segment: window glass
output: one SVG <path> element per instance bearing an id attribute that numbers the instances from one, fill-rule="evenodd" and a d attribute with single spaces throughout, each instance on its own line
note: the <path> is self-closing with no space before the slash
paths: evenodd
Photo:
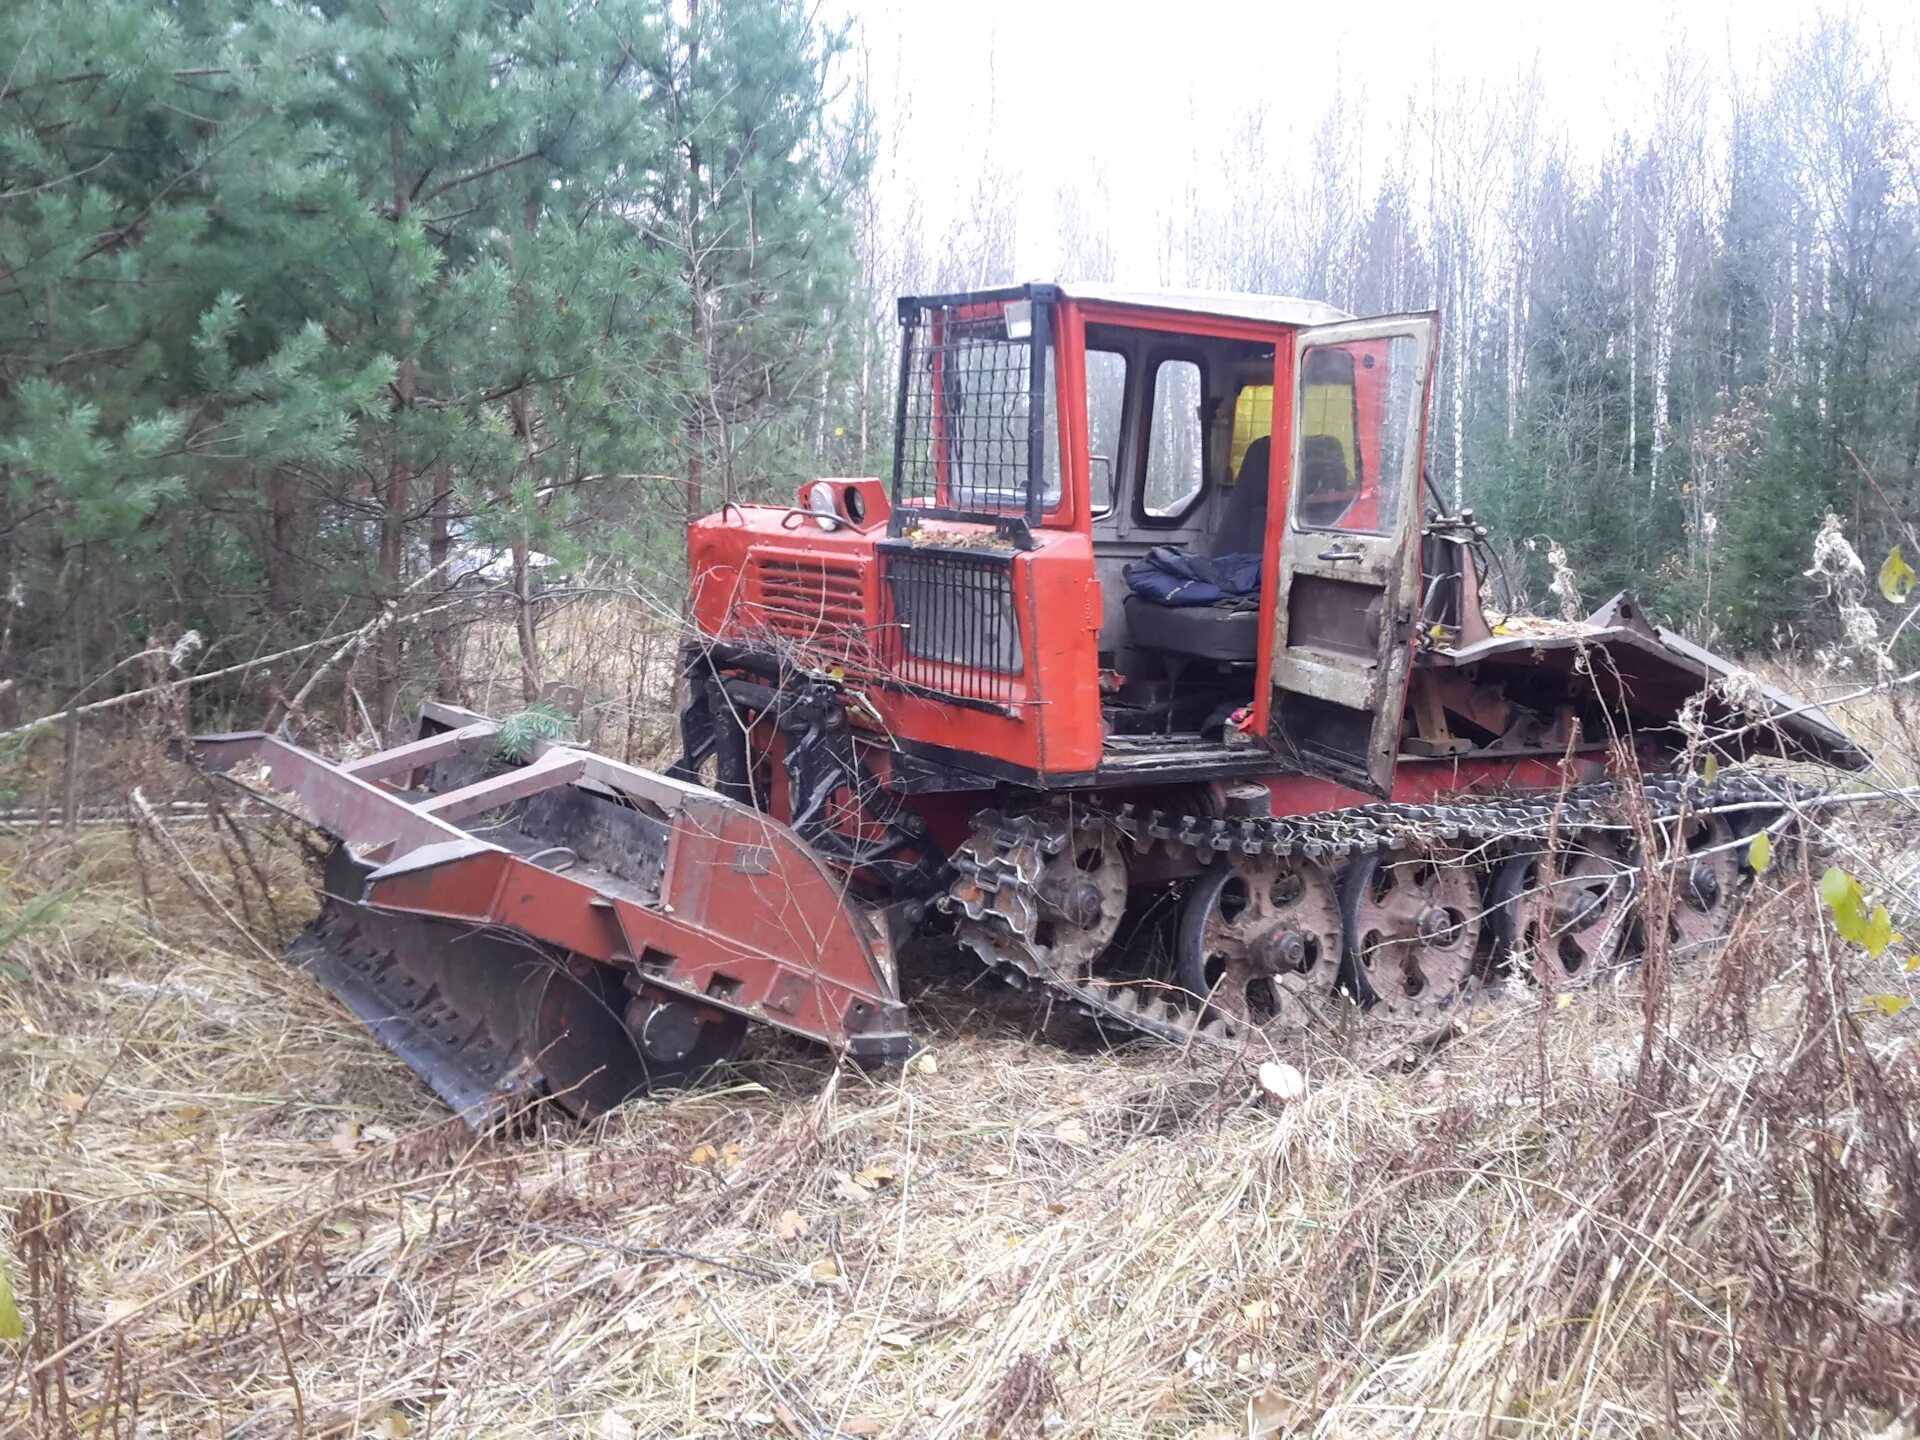
<path id="1" fill-rule="evenodd" d="M 1115 477 L 1122 431 L 1123 408 L 1127 376 L 1127 361 L 1123 353 L 1090 349 L 1085 356 L 1087 391 L 1089 473 L 1093 512 L 1101 513 L 1112 509 Z"/>
<path id="2" fill-rule="evenodd" d="M 1163 360 L 1156 369 L 1142 506 L 1148 516 L 1164 518 L 1181 514 L 1193 501 L 1203 486 L 1202 376 L 1198 365 L 1189 360 Z"/>
<path id="3" fill-rule="evenodd" d="M 907 325 L 903 341 L 909 348 L 897 437 L 896 506 L 933 506 L 970 513 L 1023 513 L 1037 472 L 1044 507 L 1057 503 L 1060 491 L 1051 349 L 1046 358 L 1045 414 L 1040 417 L 1047 443 L 1035 466 L 1030 455 L 1034 321 L 1031 308 L 1021 302 L 1001 306 L 973 305 L 925 306 Z"/>
<path id="4" fill-rule="evenodd" d="M 1060 451 L 1056 352 L 1050 343 L 1046 353 L 1046 372 L 1044 386 L 1044 430 L 1042 510 L 1051 510 L 1057 506 L 1061 497 L 1061 456 Z"/>
<path id="5" fill-rule="evenodd" d="M 1299 386 L 1299 471 L 1293 484 L 1296 522 L 1305 527 L 1385 534 L 1394 530 L 1406 462 L 1406 444 L 1417 395 L 1413 374 L 1418 348 L 1412 337 L 1398 336 L 1311 347 L 1303 355 Z"/>
<path id="6" fill-rule="evenodd" d="M 917 336 L 901 443 L 902 502 L 937 503 L 964 511 L 1025 511 L 1029 484 L 1030 343 L 1006 336 L 1000 315 L 960 318 L 941 310 Z"/>
<path id="7" fill-rule="evenodd" d="M 1251 384 L 1242 386 L 1236 395 L 1230 451 L 1229 472 L 1237 482 L 1247 451 L 1255 440 L 1272 435 L 1273 387 L 1269 384 Z"/>
<path id="8" fill-rule="evenodd" d="M 1091 506 L 1093 513 L 1103 513 L 1112 507 L 1114 473 L 1120 436 L 1127 370 L 1126 356 L 1112 351 L 1090 350 L 1085 353 Z M 1053 509 L 1060 497 L 1061 473 L 1054 352 L 1048 349 L 1046 450 L 1044 508 Z"/>

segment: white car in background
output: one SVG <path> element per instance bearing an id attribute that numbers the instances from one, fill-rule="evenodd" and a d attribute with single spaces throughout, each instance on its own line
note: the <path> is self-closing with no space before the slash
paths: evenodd
<path id="1" fill-rule="evenodd" d="M 450 584 L 486 588 L 511 586 L 514 579 L 514 559 L 511 547 L 474 544 L 457 538 L 452 543 L 448 573 Z M 567 578 L 558 559 L 541 552 L 529 551 L 527 557 L 530 589 L 536 593 L 565 587 Z"/>

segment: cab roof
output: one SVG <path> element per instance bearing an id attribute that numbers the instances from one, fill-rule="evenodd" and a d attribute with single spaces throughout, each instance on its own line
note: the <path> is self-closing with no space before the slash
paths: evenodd
<path id="1" fill-rule="evenodd" d="M 1297 327 L 1320 325 L 1354 318 L 1349 313 L 1324 302 L 1304 298 L 1237 292 L 1194 290 L 1147 290 L 1131 289 L 1100 283 L 1062 283 L 1056 288 L 1069 298 L 1111 305 L 1182 312 Z"/>
<path id="2" fill-rule="evenodd" d="M 904 318 L 922 308 L 1000 300 L 1067 298 L 1120 307 L 1177 312 L 1294 327 L 1320 325 L 1354 318 L 1349 313 L 1324 302 L 1302 298 L 1238 292 L 1179 289 L 1155 290 L 1129 288 L 1098 282 L 1061 282 L 1056 284 L 1034 283 L 1024 285 L 995 287 L 959 294 L 902 296 L 899 307 Z"/>

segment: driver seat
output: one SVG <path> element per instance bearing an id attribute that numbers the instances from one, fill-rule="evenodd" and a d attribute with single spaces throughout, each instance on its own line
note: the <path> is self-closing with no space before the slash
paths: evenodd
<path id="1" fill-rule="evenodd" d="M 1164 652 L 1171 656 L 1227 662 L 1252 662 L 1257 658 L 1259 643 L 1259 608 L 1245 603 L 1192 606 L 1170 606 L 1132 592 L 1123 601 L 1129 641 L 1134 647 Z M 1221 519 L 1205 552 L 1209 558 L 1263 551 L 1269 506 L 1270 439 L 1262 436 L 1248 447 L 1236 482 L 1228 496 Z"/>

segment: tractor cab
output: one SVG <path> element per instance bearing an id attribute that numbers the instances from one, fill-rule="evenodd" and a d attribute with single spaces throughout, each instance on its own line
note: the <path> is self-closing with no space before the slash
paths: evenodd
<path id="1" fill-rule="evenodd" d="M 1379 795 L 1391 790 L 1410 665 L 1419 571 L 1420 470 L 1434 318 L 1423 314 L 1360 322 L 1321 302 L 1274 297 L 1035 285 L 900 300 L 900 368 L 891 477 L 810 482 L 794 507 L 732 506 L 695 524 L 689 538 L 700 652 L 780 685 L 803 673 L 859 693 L 850 711 L 881 726 L 895 788 L 945 789 L 1012 782 L 1042 789 L 1171 783 L 1293 771 Z"/>
<path id="2" fill-rule="evenodd" d="M 1360 322 L 1320 302 L 1244 295 L 1128 292 L 1100 286 L 1034 287 L 1012 292 L 903 301 L 902 435 L 896 459 L 894 533 L 923 535 L 945 523 L 989 521 L 1022 544 L 1064 530 L 1088 540 L 1099 604 L 1095 643 L 1105 764 L 1165 770 L 1186 754 L 1275 749 L 1297 768 L 1382 793 L 1390 785 L 1410 648 L 1410 603 L 1417 589 L 1420 464 L 1433 319 L 1423 315 Z"/>

